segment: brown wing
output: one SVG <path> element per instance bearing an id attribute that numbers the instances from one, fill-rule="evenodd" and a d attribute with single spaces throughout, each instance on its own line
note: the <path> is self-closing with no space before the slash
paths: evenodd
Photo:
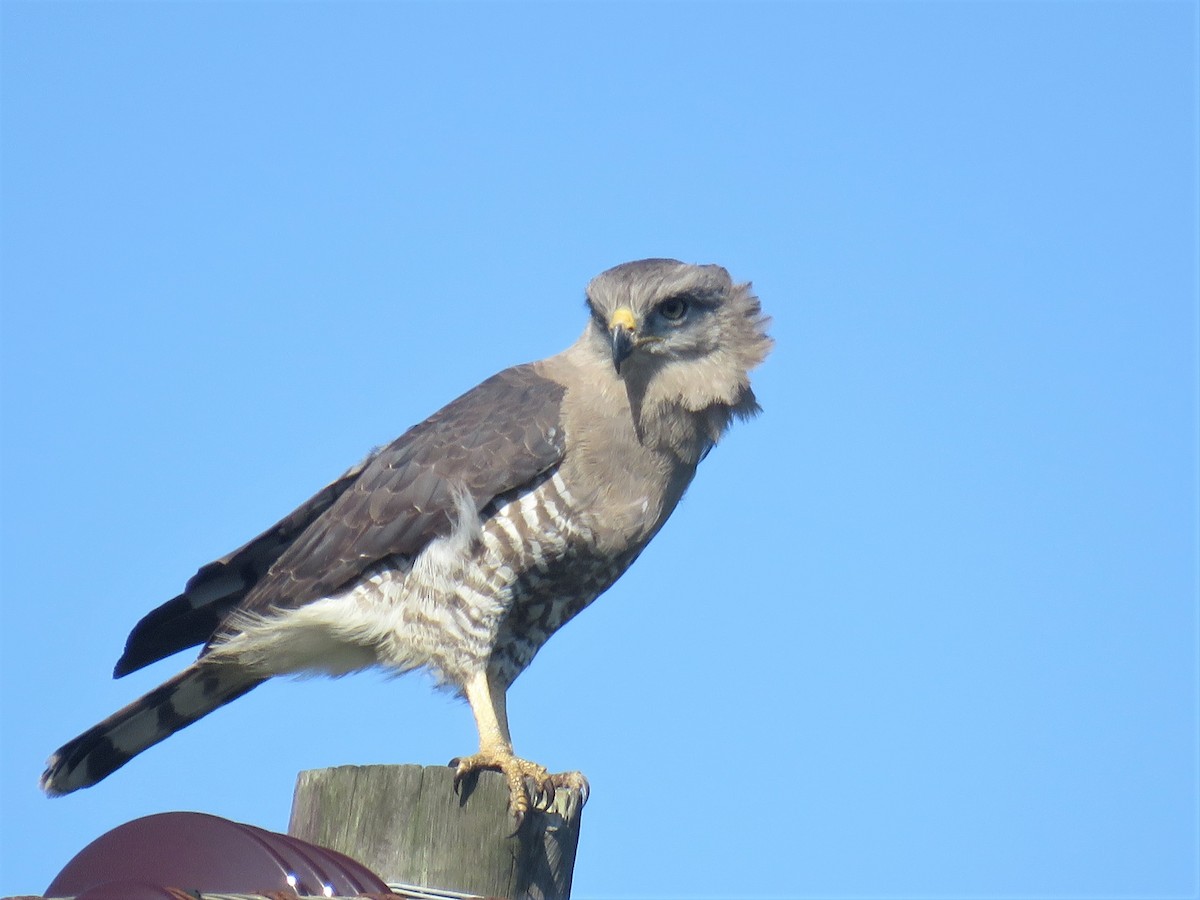
<path id="1" fill-rule="evenodd" d="M 124 652 L 114 669 L 114 677 L 120 677 L 187 648 L 206 642 L 228 612 L 244 599 L 249 590 L 263 578 L 280 555 L 356 481 L 370 461 L 370 457 L 352 468 L 269 529 L 236 550 L 204 566 L 188 581 L 182 594 L 165 603 L 142 618 L 128 637 Z"/>
<path id="2" fill-rule="evenodd" d="M 373 563 L 391 556 L 415 557 L 432 539 L 451 532 L 457 491 L 466 489 L 480 511 L 496 497 L 530 483 L 562 461 L 564 441 L 559 415 L 564 386 L 538 375 L 531 364 L 504 370 L 455 400 L 347 473 L 267 532 L 235 552 L 202 568 L 179 596 L 145 617 L 134 630 L 116 672 L 121 675 L 182 649 L 209 640 L 234 610 L 265 613 L 272 609 L 296 607 L 332 594 L 356 581 Z"/>

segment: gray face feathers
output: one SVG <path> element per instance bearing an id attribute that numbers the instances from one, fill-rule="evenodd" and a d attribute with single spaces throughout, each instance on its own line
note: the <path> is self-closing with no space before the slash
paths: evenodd
<path id="1" fill-rule="evenodd" d="M 609 353 L 621 377 L 643 395 L 643 404 L 667 404 L 698 412 L 720 404 L 743 416 L 757 411 L 749 385 L 748 372 L 762 362 L 773 344 L 765 329 L 769 323 L 748 284 L 734 284 L 725 268 L 714 265 L 691 265 L 669 259 L 649 259 L 622 264 L 598 275 L 587 287 L 587 304 L 592 317 L 589 329 L 597 353 Z"/>

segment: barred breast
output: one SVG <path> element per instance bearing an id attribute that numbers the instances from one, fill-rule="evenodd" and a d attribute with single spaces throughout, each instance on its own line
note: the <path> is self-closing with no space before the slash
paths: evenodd
<path id="1" fill-rule="evenodd" d="M 499 496 L 478 515 L 470 498 L 463 496 L 454 532 L 433 541 L 414 561 L 392 556 L 372 566 L 354 586 L 328 598 L 267 618 L 242 620 L 240 633 L 213 649 L 213 658 L 230 657 L 261 675 L 320 673 L 337 675 L 375 665 L 400 673 L 425 667 L 442 685 L 459 690 L 475 672 L 488 670 L 506 687 L 523 671 L 550 636 L 609 587 L 635 559 L 641 544 L 611 555 L 599 551 L 595 531 L 600 525 L 555 472 L 541 477 L 531 489 Z"/>
<path id="2" fill-rule="evenodd" d="M 529 664 L 539 649 L 555 632 L 607 589 L 631 565 L 640 547 L 612 557 L 598 553 L 594 532 L 597 524 L 569 490 L 557 472 L 520 497 L 499 497 L 485 513 L 481 542 L 483 550 L 478 570 L 491 588 L 504 594 L 507 608 L 493 637 L 487 667 L 502 683 L 508 686 Z"/>

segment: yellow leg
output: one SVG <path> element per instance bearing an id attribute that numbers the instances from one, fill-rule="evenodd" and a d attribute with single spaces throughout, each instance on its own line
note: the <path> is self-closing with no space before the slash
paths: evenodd
<path id="1" fill-rule="evenodd" d="M 479 673 L 466 685 L 465 692 L 475 719 L 480 739 L 480 752 L 492 751 L 501 754 L 512 755 L 511 737 L 507 720 L 506 693 L 504 689 L 494 685 L 486 673 Z"/>
<path id="2" fill-rule="evenodd" d="M 550 774 L 545 767 L 516 756 L 513 751 L 507 718 L 505 689 L 493 683 L 485 673 L 478 673 L 465 686 L 465 693 L 475 718 L 480 740 L 479 753 L 451 761 L 456 768 L 455 779 L 456 784 L 468 775 L 481 769 L 499 770 L 506 778 L 510 794 L 510 809 L 519 828 L 533 803 L 526 779 L 532 779 L 539 806 L 547 806 L 554 801 L 555 787 L 574 787 L 580 789 L 586 799 L 586 782 L 580 773 Z"/>

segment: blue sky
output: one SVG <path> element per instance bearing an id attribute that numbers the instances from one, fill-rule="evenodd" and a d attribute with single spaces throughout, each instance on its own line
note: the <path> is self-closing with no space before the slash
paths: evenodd
<path id="1" fill-rule="evenodd" d="M 581 768 L 593 782 L 576 873 L 576 897 L 1193 897 L 1197 895 L 1197 5 L 1193 3 L 926 3 L 614 4 L 6 3 L 0 6 L 2 99 L 3 630 L 0 634 L 0 893 L 40 892 L 78 849 L 115 825 L 152 812 L 192 808 L 282 831 L 297 770 L 348 763 L 441 763 L 475 746 L 470 712 L 417 677 L 271 683 L 154 748 L 99 786 L 51 803 L 34 784 L 53 748 L 181 668 L 182 656 L 115 682 L 108 677 L 131 626 L 205 563 L 247 540 L 356 460 L 499 368 L 559 351 L 583 329 L 582 287 L 594 273 L 627 259 L 661 255 L 722 264 L 757 287 L 778 345 L 754 380 L 765 414 L 729 433 L 655 543 L 619 584 L 551 641 L 509 695 L 516 749 L 556 769 Z"/>

